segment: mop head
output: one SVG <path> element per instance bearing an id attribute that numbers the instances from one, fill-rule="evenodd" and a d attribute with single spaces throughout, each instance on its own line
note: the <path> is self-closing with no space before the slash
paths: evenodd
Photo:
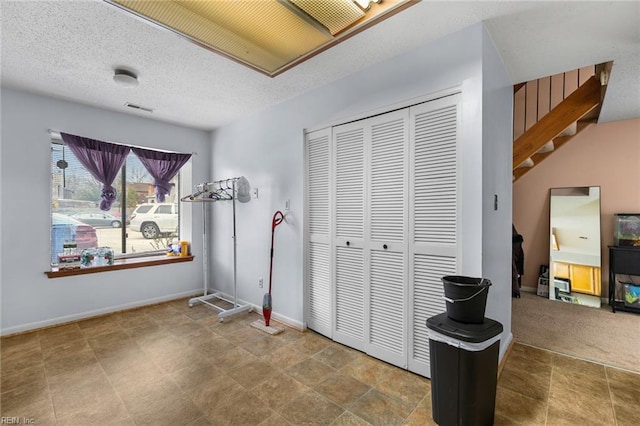
<path id="1" fill-rule="evenodd" d="M 260 319 L 253 322 L 250 325 L 255 328 L 262 331 L 272 335 L 275 335 L 280 333 L 284 331 L 284 328 L 278 326 L 274 326 L 272 325 L 267 326 L 264 324 L 264 320 Z"/>

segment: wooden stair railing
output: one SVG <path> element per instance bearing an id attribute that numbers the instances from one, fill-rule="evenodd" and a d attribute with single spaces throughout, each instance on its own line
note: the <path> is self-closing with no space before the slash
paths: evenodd
<path id="1" fill-rule="evenodd" d="M 593 76 L 532 126 L 514 142 L 513 151 L 513 166 L 514 170 L 523 162 L 535 154 L 548 142 L 557 138 L 567 127 L 580 120 L 600 104 L 601 100 L 601 86 L 598 78 Z M 581 130 L 584 126 L 579 126 Z"/>
<path id="2" fill-rule="evenodd" d="M 612 71 L 613 61 L 603 63 L 528 82 L 514 84 L 514 122 L 513 177 L 515 181 L 534 167 L 589 126 L 597 122 L 606 90 L 608 77 Z M 574 121 L 570 120 L 575 117 L 579 117 Z M 555 135 L 547 139 L 548 135 Z"/>

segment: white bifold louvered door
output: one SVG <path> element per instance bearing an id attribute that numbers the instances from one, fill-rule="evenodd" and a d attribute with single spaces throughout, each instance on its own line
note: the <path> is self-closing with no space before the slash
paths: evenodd
<path id="1" fill-rule="evenodd" d="M 333 132 L 335 159 L 335 319 L 334 340 L 363 351 L 373 356 L 402 367 L 407 367 L 406 335 L 407 311 L 406 233 L 407 229 L 407 180 L 408 108 L 371 118 L 334 127 Z"/>
<path id="2" fill-rule="evenodd" d="M 309 133 L 306 138 L 307 198 L 306 290 L 308 309 L 307 320 L 309 328 L 375 357 L 426 376 L 430 376 L 429 337 L 426 319 L 446 311 L 441 277 L 457 273 L 460 262 L 459 180 L 460 94 L 455 94 L 388 113 Z"/>
<path id="3" fill-rule="evenodd" d="M 370 132 L 370 140 L 368 152 L 368 237 L 366 243 L 368 255 L 368 337 L 366 352 L 373 356 L 403 368 L 407 368 L 407 305 L 408 299 L 406 242 L 407 226 L 407 154 L 409 113 L 407 108 L 371 118 L 367 122 Z"/>
<path id="4" fill-rule="evenodd" d="M 308 134 L 306 138 L 305 152 L 306 164 L 306 230 L 307 234 L 306 243 L 306 287 L 307 321 L 308 327 L 328 337 L 332 337 L 333 321 L 332 310 L 333 296 L 333 284 L 331 274 L 331 260 L 332 256 L 331 237 L 332 230 L 331 203 L 333 195 L 332 187 L 331 156 L 331 129 L 323 129 Z"/>
<path id="5" fill-rule="evenodd" d="M 460 95 L 454 95 L 411 107 L 410 114 L 410 152 L 409 183 L 410 187 L 409 232 L 409 268 L 411 325 L 409 336 L 409 370 L 430 377 L 429 333 L 425 323 L 428 318 L 446 311 L 441 280 L 443 276 L 457 274 L 460 253 L 459 240 L 460 231 L 459 210 L 459 169 Z"/>
<path id="6" fill-rule="evenodd" d="M 335 172 L 334 204 L 335 229 L 334 244 L 335 298 L 334 303 L 335 315 L 333 339 L 339 342 L 365 352 L 366 333 L 365 254 L 364 244 L 365 230 L 365 136 L 368 140 L 368 129 L 361 121 L 333 127 L 333 140 Z"/>

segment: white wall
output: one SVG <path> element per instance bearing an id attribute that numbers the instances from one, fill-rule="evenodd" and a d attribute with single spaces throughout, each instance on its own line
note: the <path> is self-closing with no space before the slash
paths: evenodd
<path id="1" fill-rule="evenodd" d="M 213 134 L 212 170 L 214 178 L 245 175 L 259 191 L 259 198 L 238 207 L 238 297 L 259 306 L 266 289 L 258 288 L 258 279 L 263 276 L 268 282 L 271 217 L 276 209 L 284 209 L 286 199 L 291 201 L 291 210 L 287 212 L 287 222 L 277 227 L 273 268 L 273 314 L 301 327 L 304 323 L 303 289 L 303 130 L 459 85 L 463 94 L 462 189 L 464 196 L 461 274 L 480 276 L 485 268 L 499 284 L 506 272 L 500 262 L 509 260 L 511 249 L 510 237 L 501 238 L 511 223 L 510 172 L 510 148 L 505 148 L 511 133 L 511 99 L 507 97 L 506 85 L 511 86 L 495 52 L 490 52 L 491 66 L 486 70 L 497 74 L 489 82 L 487 108 L 496 108 L 491 117 L 496 124 L 483 133 L 483 79 L 482 54 L 488 43 L 482 41 L 487 37 L 483 26 L 479 24 L 372 67 L 220 129 Z M 212 268 L 216 272 L 211 286 L 226 292 L 231 292 L 231 251 L 233 246 L 229 238 L 230 206 L 218 205 L 213 207 Z M 497 284 L 490 293 L 490 313 L 510 329 L 510 289 Z M 486 176 L 489 180 L 483 185 L 483 140 L 486 136 L 494 138 L 491 149 L 497 152 L 504 148 L 509 152 L 499 156 L 505 162 Z M 503 207 L 490 222 L 483 223 L 483 202 L 496 191 L 503 195 Z M 484 248 L 497 249 L 497 258 L 483 261 L 482 252 Z M 493 234 L 483 233 L 483 226 L 487 226 Z M 491 243 L 483 244 L 482 237 L 492 239 Z"/>
<path id="2" fill-rule="evenodd" d="M 512 218 L 512 157 L 513 143 L 512 138 L 513 84 L 506 72 L 503 64 L 489 35 L 485 32 L 483 36 L 483 88 L 482 149 L 483 173 L 482 206 L 482 265 L 483 276 L 489 278 L 492 282 L 489 293 L 486 316 L 502 323 L 504 328 L 501 346 L 501 356 L 512 338 L 511 329 L 511 296 L 512 256 L 511 230 Z M 495 205 L 495 196 L 497 196 L 497 211 Z"/>
<path id="3" fill-rule="evenodd" d="M 183 152 L 196 152 L 191 165 L 195 182 L 208 178 L 210 153 L 209 133 L 73 103 L 2 88 L 1 97 L 1 174 L 0 187 L 1 213 L 0 226 L 2 254 L 0 258 L 1 333 L 8 334 L 125 308 L 195 293 L 202 288 L 202 217 L 199 209 L 194 208 L 191 220 L 191 204 L 183 208 L 183 236 L 191 240 L 196 259 L 192 262 L 52 279 L 43 274 L 49 269 L 50 249 L 50 173 L 51 161 L 49 129 L 115 142 Z M 192 183 L 187 178 L 186 185 L 189 191 Z"/>

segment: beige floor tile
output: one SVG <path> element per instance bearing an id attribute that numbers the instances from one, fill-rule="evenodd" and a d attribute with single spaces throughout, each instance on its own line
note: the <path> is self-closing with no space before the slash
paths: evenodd
<path id="1" fill-rule="evenodd" d="M 252 394 L 259 398 L 269 407 L 276 410 L 302 395 L 309 390 L 309 388 L 287 375 L 281 372 L 276 372 L 267 380 L 252 389 Z"/>
<path id="2" fill-rule="evenodd" d="M 83 334 L 87 338 L 94 337 L 102 334 L 111 333 L 122 329 L 116 317 L 111 315 L 85 320 L 78 322 L 78 325 Z"/>
<path id="3" fill-rule="evenodd" d="M 25 385 L 30 385 L 35 387 L 39 387 L 44 383 L 46 383 L 46 377 L 44 363 L 42 361 L 20 369 L 5 369 L 4 367 L 0 376 L 0 388 L 3 393 Z"/>
<path id="4" fill-rule="evenodd" d="M 191 339 L 185 343 L 186 345 L 193 348 L 206 358 L 216 359 L 224 354 L 228 351 L 236 347 L 237 346 L 228 340 L 228 339 L 212 333 L 210 336 Z"/>
<path id="5" fill-rule="evenodd" d="M 196 321 L 208 318 L 216 318 L 219 312 L 215 309 L 204 305 L 195 305 L 195 306 L 186 311 L 183 311 L 183 314 L 190 318 L 191 320 Z"/>
<path id="6" fill-rule="evenodd" d="M 431 395 L 429 392 L 425 397 L 417 406 L 414 410 L 405 421 L 402 425 L 413 426 L 435 426 L 436 424 L 432 417 L 432 406 Z"/>
<path id="7" fill-rule="evenodd" d="M 368 357 L 363 357 L 356 362 L 353 362 L 349 364 L 342 369 L 345 373 L 349 374 L 356 379 L 370 386 L 374 387 L 384 380 L 391 368 L 389 365 L 381 361 Z"/>
<path id="8" fill-rule="evenodd" d="M 191 320 L 190 321 L 175 325 L 166 326 L 167 331 L 176 337 L 182 340 L 188 340 L 186 341 L 204 339 L 213 337 L 213 332 L 206 327 L 201 324 Z"/>
<path id="9" fill-rule="evenodd" d="M 332 375 L 328 378 L 315 386 L 314 390 L 340 406 L 347 409 L 356 401 L 364 395 L 370 390 L 369 386 L 361 382 L 346 374 L 338 372 Z"/>
<path id="10" fill-rule="evenodd" d="M 237 330 L 234 334 L 227 335 L 228 340 L 232 342 L 237 345 L 244 343 L 258 337 L 271 337 L 252 327 L 246 326 L 243 328 Z"/>
<path id="11" fill-rule="evenodd" d="M 615 419 L 617 426 L 637 426 L 638 422 L 638 411 L 636 407 L 628 405 L 618 405 L 614 403 L 613 407 Z"/>
<path id="12" fill-rule="evenodd" d="M 606 372 L 613 403 L 619 406 L 625 406 L 636 407 L 640 406 L 640 374 L 633 373 L 618 369 L 612 368 L 607 368 Z"/>
<path id="13" fill-rule="evenodd" d="M 549 406 L 547 416 L 547 425 L 591 425 L 595 426 L 600 425 L 615 425 L 611 403 L 599 397 L 595 398 L 586 398 L 582 395 L 576 393 L 570 392 L 561 399 L 557 399 L 552 396 L 549 401 Z"/>
<path id="14" fill-rule="evenodd" d="M 512 347 L 509 355 L 508 362 L 518 362 L 523 360 L 529 365 L 533 362 L 543 364 L 553 364 L 554 357 L 554 353 L 549 351 L 531 346 L 516 343 Z"/>
<path id="15" fill-rule="evenodd" d="M 208 416 L 214 424 L 245 425 L 256 425 L 271 417 L 274 413 L 263 401 L 255 397 L 248 391 L 242 388 L 234 394 L 232 399 L 228 399 L 213 413 L 209 412 Z"/>
<path id="16" fill-rule="evenodd" d="M 248 340 L 238 343 L 239 346 L 258 357 L 266 355 L 284 347 L 289 348 L 290 342 L 280 338 L 280 335 L 270 335 L 258 331 L 258 334 Z M 256 330 L 252 328 L 251 330 Z"/>
<path id="17" fill-rule="evenodd" d="M 42 365 L 43 361 L 43 354 L 39 347 L 39 342 L 37 346 L 27 345 L 15 346 L 8 350 L 2 352 L 1 357 L 0 367 L 4 371 L 12 371 L 19 370 L 30 367 L 36 364 Z"/>
<path id="18" fill-rule="evenodd" d="M 546 423 L 547 401 L 531 398 L 521 394 L 502 387 L 498 384 L 496 392 L 496 405 L 495 414 L 501 418 L 507 419 L 512 423 L 538 424 L 543 425 Z"/>
<path id="19" fill-rule="evenodd" d="M 159 325 L 166 328 L 175 327 L 182 325 L 189 324 L 193 324 L 194 322 L 187 314 L 175 311 L 163 315 L 151 316 L 152 319 Z"/>
<path id="20" fill-rule="evenodd" d="M 229 377 L 223 374 L 216 374 L 212 380 L 202 380 L 194 382 L 191 386 L 185 386 L 185 383 L 178 378 L 178 384 L 197 406 L 212 420 L 210 415 L 231 404 L 236 396 L 240 394 L 243 389 L 241 385 Z M 203 371 L 203 377 L 210 377 L 207 372 Z M 174 379 L 179 372 L 174 372 L 171 377 Z"/>
<path id="21" fill-rule="evenodd" d="M 124 313 L 119 316 L 118 321 L 120 324 L 121 328 L 126 330 L 134 328 L 156 325 L 157 323 L 150 317 L 146 315 L 147 314 L 140 310 L 136 310 L 129 313 Z"/>
<path id="22" fill-rule="evenodd" d="M 45 334 L 40 337 L 40 343 L 43 353 L 48 353 L 48 352 L 56 350 L 57 347 L 68 345 L 74 341 L 85 341 L 85 337 L 82 333 L 79 328 L 75 328 L 63 333 L 57 333 Z M 65 329 L 66 327 L 60 327 Z"/>
<path id="23" fill-rule="evenodd" d="M 518 365 L 515 367 L 511 364 L 507 363 L 504 368 L 499 378 L 499 385 L 505 388 L 532 398 L 545 401 L 548 399 L 551 382 L 552 370 L 551 364 L 540 369 L 532 368 L 524 369 Z"/>
<path id="24" fill-rule="evenodd" d="M 309 355 L 313 355 L 320 351 L 324 349 L 328 346 L 334 342 L 316 333 L 312 332 L 303 333 L 303 337 L 293 342 L 291 346 L 295 348 L 301 352 Z"/>
<path id="25" fill-rule="evenodd" d="M 153 362 L 149 359 L 148 355 L 138 348 L 130 348 L 105 356 L 101 357 L 98 361 L 114 386 L 119 387 L 135 381 L 142 382 L 150 380 L 164 375 L 164 372 Z"/>
<path id="26" fill-rule="evenodd" d="M 128 386 L 118 388 L 118 392 L 136 425 L 149 425 L 153 426 L 187 424 L 205 415 L 176 384 L 168 378 L 161 377 L 149 382 L 132 384 Z"/>
<path id="27" fill-rule="evenodd" d="M 335 373 L 335 369 L 323 363 L 312 358 L 308 358 L 285 370 L 285 373 L 304 384 L 308 386 L 313 386 L 327 379 L 331 375 Z"/>
<path id="28" fill-rule="evenodd" d="M 309 391 L 281 408 L 279 412 L 285 419 L 294 425 L 329 425 L 339 417 L 344 411 L 342 408 L 315 392 Z"/>
<path id="29" fill-rule="evenodd" d="M 49 378 L 62 374 L 73 372 L 80 368 L 93 365 L 98 365 L 98 361 L 95 355 L 91 349 L 87 349 L 79 352 L 73 352 L 69 354 L 53 354 L 44 361 L 46 373 Z"/>
<path id="30" fill-rule="evenodd" d="M 259 426 L 293 426 L 293 425 L 280 415 L 276 413 L 274 413 L 268 418 L 259 424 Z"/>
<path id="31" fill-rule="evenodd" d="M 574 392 L 584 394 L 588 396 L 596 396 L 609 401 L 609 386 L 606 379 L 595 378 L 600 376 L 595 376 L 588 374 L 583 374 L 570 369 L 566 370 L 554 367 L 551 378 L 550 395 L 551 400 L 561 398 L 567 392 Z M 523 372 L 522 376 L 529 379 Z"/>
<path id="32" fill-rule="evenodd" d="M 431 388 L 430 381 L 425 378 L 396 367 L 385 369 L 385 374 L 378 382 L 376 386 L 377 389 L 387 395 L 404 402 L 412 409 L 429 393 Z"/>
<path id="33" fill-rule="evenodd" d="M 38 333 L 31 332 L 7 337 L 2 337 L 0 340 L 0 354 L 3 356 L 16 352 L 22 353 L 34 350 L 40 350 L 40 345 Z"/>
<path id="34" fill-rule="evenodd" d="M 32 415 L 31 407 L 42 405 L 51 405 L 51 397 L 49 391 L 48 384 L 44 381 L 38 383 L 25 385 L 8 390 L 3 389 L 0 398 L 0 408 L 2 412 L 2 417 L 11 416 L 27 417 Z M 51 414 L 53 414 L 52 406 L 51 408 Z"/>
<path id="35" fill-rule="evenodd" d="M 320 361 L 330 366 L 335 369 L 339 369 L 344 367 L 359 357 L 359 353 L 355 351 L 336 344 L 331 344 L 324 349 L 312 356 L 317 360 Z"/>
<path id="36" fill-rule="evenodd" d="M 49 378 L 49 384 L 53 405 L 58 422 L 62 424 L 103 424 L 111 419 L 126 422 L 129 416 L 121 400 L 99 365 L 95 365 L 80 368 L 70 373 L 60 375 Z"/>
<path id="37" fill-rule="evenodd" d="M 558 354 L 554 354 L 554 359 L 553 364 L 555 368 L 565 371 L 570 371 L 590 376 L 596 379 L 606 379 L 605 369 L 603 365 L 598 364 Z"/>
<path id="38" fill-rule="evenodd" d="M 170 336 L 155 340 L 142 346 L 142 350 L 147 353 L 151 361 L 152 361 L 166 373 L 170 373 L 186 367 L 192 363 L 194 359 L 203 358 L 196 349 L 190 347 L 174 336 Z"/>
<path id="39" fill-rule="evenodd" d="M 51 400 L 48 398 L 44 399 L 34 400 L 27 404 L 21 404 L 18 408 L 2 406 L 0 415 L 3 417 L 15 417 L 20 418 L 20 424 L 30 424 L 52 426 L 57 424 Z"/>
<path id="40" fill-rule="evenodd" d="M 380 426 L 384 426 L 401 425 L 410 414 L 412 410 L 404 403 L 394 398 L 388 396 L 376 389 L 372 389 L 352 405 L 349 410 L 350 411 L 373 425 Z"/>
<path id="41" fill-rule="evenodd" d="M 122 329 L 118 330 L 93 337 L 87 339 L 88 344 L 97 355 L 101 354 L 103 352 L 107 352 L 111 349 L 115 348 L 117 349 L 130 346 L 135 346 L 135 341 Z"/>
<path id="42" fill-rule="evenodd" d="M 301 332 L 288 328 L 281 334 L 272 337 L 249 326 L 261 316 L 250 313 L 229 318 L 223 323 L 217 322 L 217 311 L 200 304 L 189 309 L 187 299 L 175 301 L 0 339 L 0 415 L 32 418 L 41 425 L 172 425 L 198 426 L 231 424 L 277 426 L 312 424 L 353 425 L 433 425 L 430 381 L 336 343 L 315 332 Z M 505 362 L 498 384 L 494 425 L 597 425 L 636 426 L 638 417 L 636 407 L 640 406 L 640 375 L 514 343 Z"/>
<path id="43" fill-rule="evenodd" d="M 275 350 L 260 357 L 262 359 L 278 369 L 286 369 L 308 358 L 308 355 L 291 346 L 286 346 Z"/>
<path id="44" fill-rule="evenodd" d="M 219 367 L 226 370 L 229 370 L 239 365 L 253 361 L 258 359 L 256 356 L 247 351 L 239 347 L 235 347 L 225 352 L 216 358 L 216 362 Z"/>
<path id="45" fill-rule="evenodd" d="M 345 411 L 330 425 L 335 426 L 367 426 L 371 424 L 360 417 L 348 411 Z"/>
<path id="46" fill-rule="evenodd" d="M 277 370 L 267 363 L 256 359 L 227 371 L 227 375 L 235 380 L 248 390 L 260 385 L 271 377 Z"/>

